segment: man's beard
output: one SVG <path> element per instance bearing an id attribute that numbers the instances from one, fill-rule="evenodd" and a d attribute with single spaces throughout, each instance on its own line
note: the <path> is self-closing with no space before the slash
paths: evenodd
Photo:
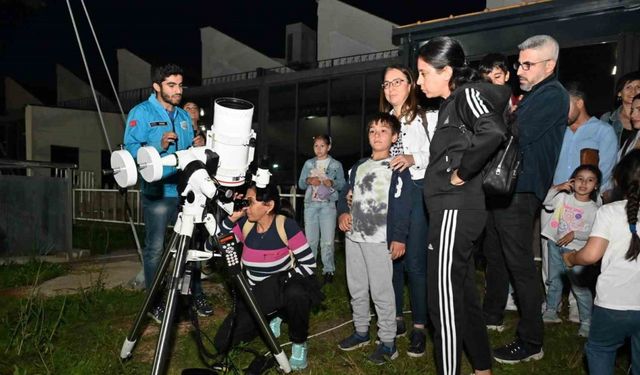
<path id="1" fill-rule="evenodd" d="M 175 106 L 179 105 L 182 97 L 180 94 L 176 94 L 172 96 L 170 96 L 163 91 L 161 91 L 161 95 L 164 101 L 174 106 Z"/>

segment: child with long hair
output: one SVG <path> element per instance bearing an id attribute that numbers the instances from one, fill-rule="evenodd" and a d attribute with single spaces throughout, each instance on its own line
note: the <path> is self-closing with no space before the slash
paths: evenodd
<path id="1" fill-rule="evenodd" d="M 305 234 L 314 257 L 317 257 L 318 245 L 320 245 L 324 283 L 332 282 L 335 270 L 334 251 L 334 243 L 337 213 L 336 208 L 336 202 L 339 196 L 339 192 L 345 185 L 344 171 L 341 163 L 329 155 L 332 144 L 331 136 L 322 134 L 315 136 L 313 146 L 315 157 L 307 160 L 304 164 L 298 182 L 299 189 L 305 189 L 304 208 L 304 214 Z"/>
<path id="2" fill-rule="evenodd" d="M 601 260 L 601 272 L 596 283 L 596 295 L 591 322 L 591 328 L 585 350 L 591 375 L 613 374 L 617 349 L 623 345 L 626 338 L 631 338 L 632 364 L 633 373 L 640 374 L 640 265 L 637 258 L 640 253 L 640 239 L 637 233 L 638 210 L 640 203 L 640 150 L 633 150 L 624 157 L 615 168 L 613 174 L 614 183 L 624 199 L 604 205 L 598 210 L 591 234 L 585 246 L 577 252 L 571 252 L 563 254 L 564 262 L 568 267 L 593 264 Z"/>
<path id="3" fill-rule="evenodd" d="M 580 326 L 578 334 L 583 337 L 587 337 L 590 329 L 592 303 L 592 294 L 589 287 L 584 280 L 585 270 L 583 266 L 577 266 L 568 270 L 562 260 L 562 254 L 578 250 L 583 247 L 588 239 L 598 209 L 597 196 L 598 188 L 601 182 L 601 172 L 596 166 L 584 164 L 576 168 L 568 181 L 554 186 L 550 189 L 543 203 L 545 210 L 553 212 L 552 216 L 542 230 L 542 235 L 548 238 L 549 259 L 547 284 L 548 286 L 546 308 L 542 318 L 545 323 L 558 323 L 562 322 L 557 313 L 563 290 L 562 274 L 567 274 L 571 284 L 571 288 L 577 300 L 580 320 Z"/>

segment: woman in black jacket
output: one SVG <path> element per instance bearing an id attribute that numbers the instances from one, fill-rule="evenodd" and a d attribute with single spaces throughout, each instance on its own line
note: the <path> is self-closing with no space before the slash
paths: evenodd
<path id="1" fill-rule="evenodd" d="M 467 66 L 464 51 L 457 41 L 448 37 L 437 37 L 429 41 L 420 49 L 417 64 L 419 73 L 418 84 L 427 97 L 444 99 L 440 107 L 437 125 L 430 149 L 430 159 L 425 178 L 425 199 L 430 218 L 427 277 L 429 313 L 435 329 L 434 341 L 438 374 L 459 374 L 461 351 L 463 344 L 476 374 L 491 374 L 491 351 L 475 284 L 475 272 L 472 251 L 486 223 L 485 198 L 482 186 L 482 170 L 507 136 L 503 115 L 507 114 L 510 95 L 510 88 L 483 82 L 477 72 Z"/>

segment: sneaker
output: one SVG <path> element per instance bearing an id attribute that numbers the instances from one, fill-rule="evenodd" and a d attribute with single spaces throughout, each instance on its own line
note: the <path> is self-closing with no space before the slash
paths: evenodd
<path id="1" fill-rule="evenodd" d="M 510 293 L 508 296 L 508 299 L 505 307 L 505 311 L 518 311 L 518 308 L 513 297 L 513 294 Z"/>
<path id="2" fill-rule="evenodd" d="M 307 366 L 307 357 L 308 349 L 307 342 L 300 344 L 292 343 L 292 352 L 289 361 L 292 370 L 296 371 L 297 370 L 304 370 Z"/>
<path id="3" fill-rule="evenodd" d="M 332 273 L 325 273 L 323 276 L 323 284 L 330 284 L 332 283 L 334 278 L 334 274 Z"/>
<path id="4" fill-rule="evenodd" d="M 562 319 L 559 318 L 556 311 L 550 310 L 546 310 L 542 315 L 542 319 L 544 323 L 551 323 L 549 324 L 558 323 L 562 323 Z"/>
<path id="5" fill-rule="evenodd" d="M 502 323 L 496 323 L 494 324 L 487 324 L 486 326 L 487 330 L 499 332 L 503 332 L 505 329 L 505 325 Z"/>
<path id="6" fill-rule="evenodd" d="M 274 337 L 279 338 L 281 334 L 281 327 L 282 319 L 279 317 L 275 317 L 270 321 L 269 326 L 274 336 Z"/>
<path id="7" fill-rule="evenodd" d="M 338 346 L 340 350 L 346 351 L 350 351 L 368 345 L 370 342 L 370 338 L 368 332 L 366 336 L 362 336 L 355 332 L 354 333 L 340 342 Z"/>
<path id="8" fill-rule="evenodd" d="M 539 360 L 543 358 L 544 354 L 541 346 L 536 349 L 527 348 L 523 341 L 517 338 L 514 341 L 501 347 L 494 349 L 493 354 L 495 360 L 500 363 L 507 364 L 512 364 L 534 360 Z"/>
<path id="9" fill-rule="evenodd" d="M 205 294 L 200 294 L 202 295 L 194 296 L 193 298 L 193 302 L 195 306 L 198 315 L 202 317 L 209 316 L 213 315 L 213 309 L 212 307 L 207 300 Z"/>
<path id="10" fill-rule="evenodd" d="M 153 309 L 147 312 L 147 316 L 153 321 L 157 323 L 157 324 L 161 324 L 164 317 L 165 309 L 165 307 L 164 303 L 161 303 L 156 305 Z"/>
<path id="11" fill-rule="evenodd" d="M 397 330 L 396 333 L 396 337 L 401 337 L 405 336 L 407 331 L 404 319 L 396 319 Z"/>
<path id="12" fill-rule="evenodd" d="M 386 346 L 382 343 L 380 343 L 372 354 L 368 356 L 369 361 L 370 361 L 377 365 L 382 365 L 388 362 L 397 358 L 399 354 L 395 346 L 391 347 Z"/>
<path id="13" fill-rule="evenodd" d="M 589 323 L 585 322 L 581 322 L 580 325 L 578 332 L 579 337 L 588 338 L 590 330 L 590 321 Z"/>
<path id="14" fill-rule="evenodd" d="M 425 353 L 426 339 L 426 335 L 421 331 L 414 329 L 410 335 L 410 342 L 409 347 L 407 351 L 407 355 L 414 358 L 422 357 Z"/>

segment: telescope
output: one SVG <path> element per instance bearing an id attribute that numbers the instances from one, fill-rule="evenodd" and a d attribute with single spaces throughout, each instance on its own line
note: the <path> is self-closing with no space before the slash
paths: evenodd
<path id="1" fill-rule="evenodd" d="M 167 285 L 168 291 L 163 319 L 154 357 L 152 371 L 154 375 L 163 373 L 169 347 L 170 329 L 175 315 L 178 293 L 189 294 L 190 275 L 185 272 L 185 263 L 206 260 L 213 256 L 213 252 L 205 249 L 188 250 L 188 246 L 196 224 L 203 223 L 211 237 L 217 238 L 219 234 L 219 218 L 208 212 L 209 202 L 213 202 L 230 215 L 234 210 L 233 191 L 251 179 L 259 189 L 267 186 L 271 175 L 265 162 L 257 166 L 254 173 L 249 169 L 255 155 L 256 135 L 251 128 L 254 106 L 250 102 L 235 98 L 218 98 L 214 104 L 214 122 L 212 128 L 206 132 L 206 146 L 189 148 L 161 157 L 159 150 L 152 146 L 140 145 L 135 158 L 126 150 L 114 151 L 111 156 L 111 171 L 117 184 L 122 188 L 134 186 L 138 180 L 138 174 L 148 183 L 160 180 L 175 169 L 179 175 L 178 190 L 181 206 L 171 239 L 165 250 L 150 289 L 130 331 L 122 347 L 120 355 L 122 359 L 130 358 L 141 331 L 143 319 L 161 288 L 164 279 L 168 276 Z M 220 255 L 225 261 L 233 283 L 248 306 L 269 349 L 283 371 L 288 374 L 291 370 L 288 359 L 273 335 L 240 267 L 239 245 L 231 232 L 218 240 Z M 168 269 L 173 258 L 173 268 L 169 274 Z"/>

